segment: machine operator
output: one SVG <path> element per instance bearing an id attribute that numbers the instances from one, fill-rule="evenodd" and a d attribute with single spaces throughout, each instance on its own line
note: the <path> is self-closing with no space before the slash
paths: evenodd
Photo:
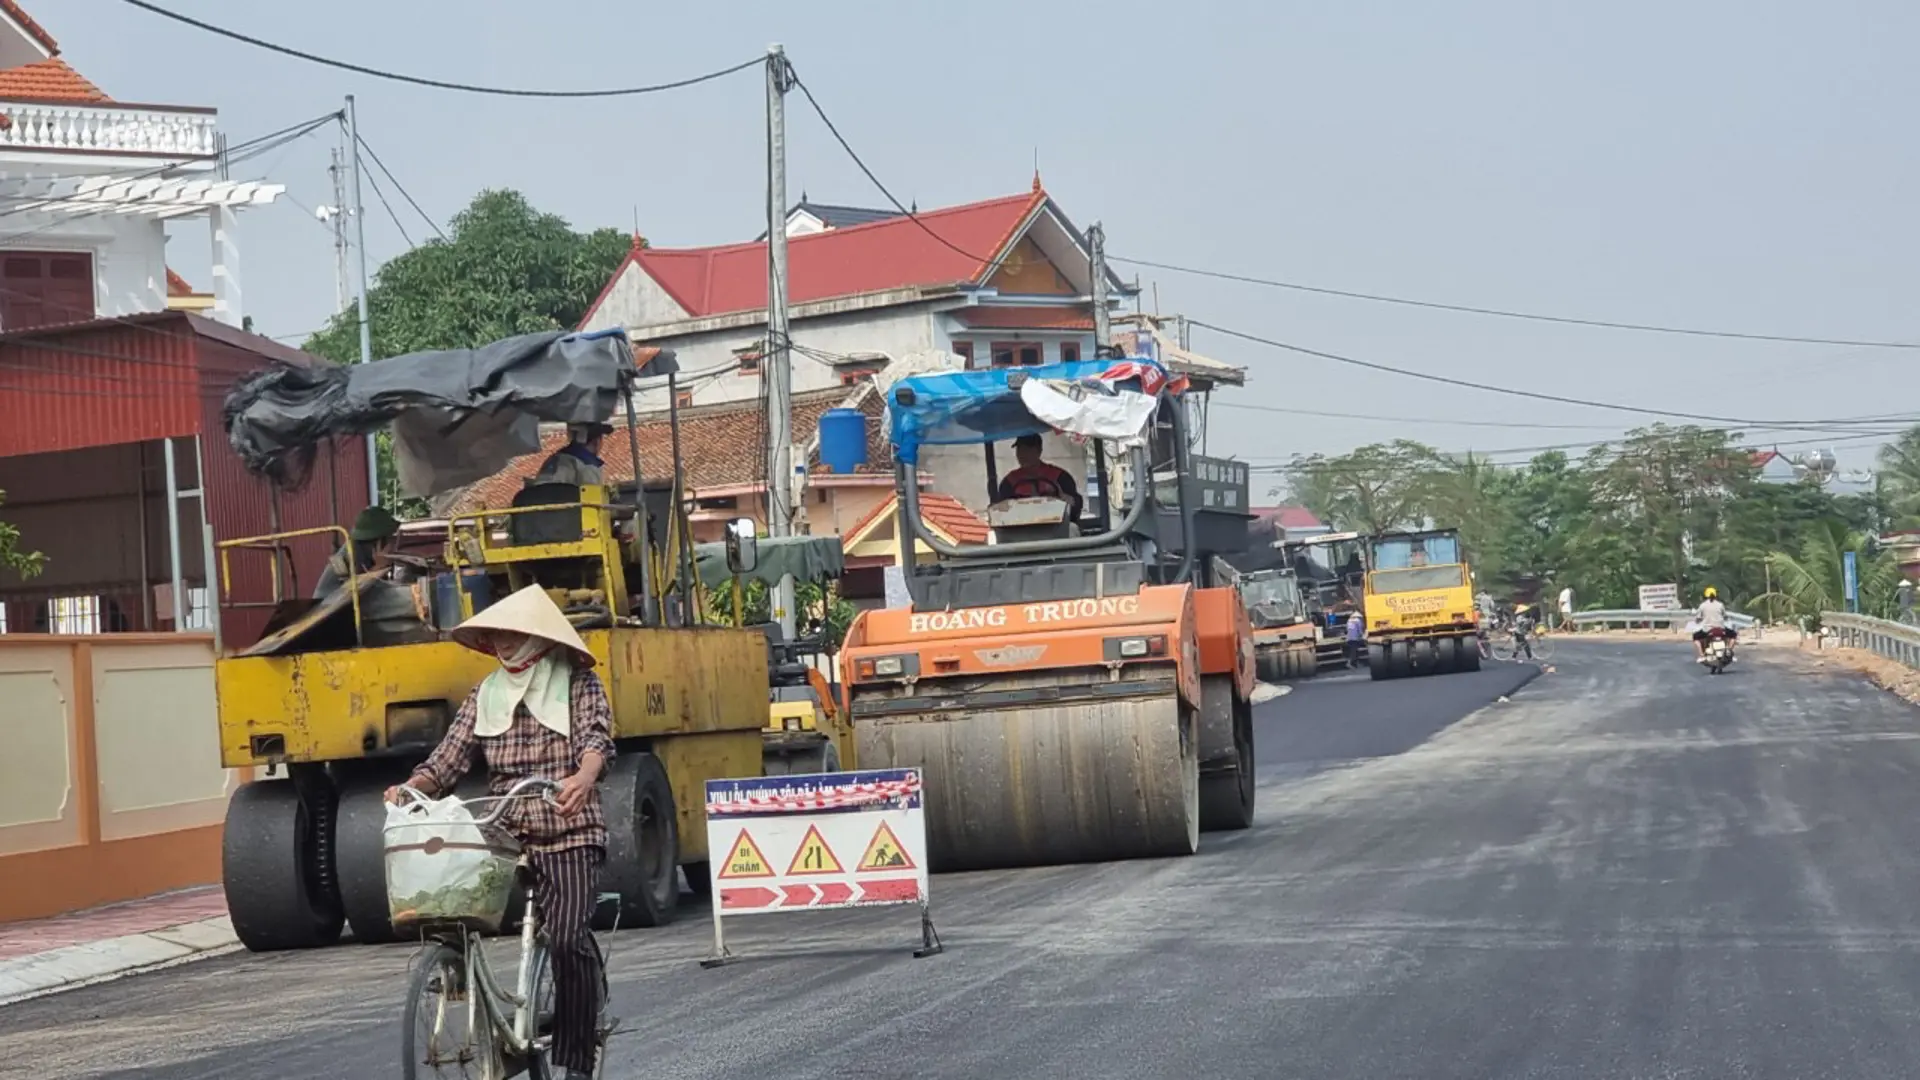
<path id="1" fill-rule="evenodd" d="M 1083 501 L 1071 474 L 1059 467 L 1046 462 L 1042 459 L 1042 438 L 1035 433 L 1016 438 L 1014 445 L 1019 467 L 1002 478 L 995 498 L 1000 501 L 1028 498 L 1058 498 L 1070 503 L 1068 522 L 1079 521 L 1083 507 Z"/>

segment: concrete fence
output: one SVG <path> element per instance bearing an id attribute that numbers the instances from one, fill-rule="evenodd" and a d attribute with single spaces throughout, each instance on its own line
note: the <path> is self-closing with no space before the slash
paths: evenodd
<path id="1" fill-rule="evenodd" d="M 1821 613 L 1822 627 L 1832 631 L 1832 639 L 1841 646 L 1868 650 L 1909 667 L 1920 668 L 1920 627 L 1852 613 Z"/>
<path id="2" fill-rule="evenodd" d="M 220 767 L 213 680 L 214 643 L 210 634 L 120 634 L 90 636 L 0 635 L 0 841 L 0 921 L 29 919 L 220 880 L 221 829 L 228 793 L 248 777 Z"/>

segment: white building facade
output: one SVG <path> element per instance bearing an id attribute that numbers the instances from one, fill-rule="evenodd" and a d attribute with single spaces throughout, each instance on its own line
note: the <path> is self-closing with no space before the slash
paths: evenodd
<path id="1" fill-rule="evenodd" d="M 57 41 L 13 0 L 0 0 L 0 332 L 178 308 L 195 310 L 236 327 L 243 323 L 235 213 L 242 208 L 270 203 L 281 193 L 281 186 L 222 179 L 223 144 L 214 108 L 117 102 L 62 60 Z M 167 267 L 167 222 L 205 222 L 204 229 L 182 230 L 180 240 L 196 234 L 211 250 L 212 279 L 205 294 L 197 293 Z"/>

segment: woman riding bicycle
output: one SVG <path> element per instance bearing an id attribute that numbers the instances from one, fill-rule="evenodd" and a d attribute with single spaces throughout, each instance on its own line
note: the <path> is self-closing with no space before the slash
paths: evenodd
<path id="1" fill-rule="evenodd" d="M 439 745 L 405 785 L 432 797 L 450 793 L 470 766 L 476 749 L 485 757 L 491 794 L 503 795 L 518 781 L 533 778 L 556 781 L 560 787 L 554 801 L 524 800 L 509 804 L 499 821 L 522 842 L 532 868 L 535 901 L 542 914 L 554 972 L 555 1008 L 552 1059 L 569 1080 L 584 1080 L 593 1074 L 603 961 L 590 928 L 599 869 L 605 859 L 607 830 L 596 781 L 615 752 L 611 736 L 611 705 L 593 657 L 564 615 L 539 586 L 528 586 L 462 624 L 450 636 L 467 647 L 496 658 L 500 664 L 467 696 Z M 402 797 L 397 786 L 387 794 L 396 804 Z"/>

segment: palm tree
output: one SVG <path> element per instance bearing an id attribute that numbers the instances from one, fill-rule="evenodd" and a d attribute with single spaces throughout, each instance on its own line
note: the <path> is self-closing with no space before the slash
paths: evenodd
<path id="1" fill-rule="evenodd" d="M 1881 447 L 1877 455 L 1880 482 L 1896 526 L 1904 528 L 1920 525 L 1920 426 L 1906 430 L 1893 442 Z"/>
<path id="2" fill-rule="evenodd" d="M 1821 612 L 1841 611 L 1845 605 L 1844 552 L 1855 551 L 1861 612 L 1884 616 L 1891 610 L 1899 573 L 1890 552 L 1871 550 L 1869 534 L 1851 532 L 1840 522 L 1829 519 L 1810 527 L 1797 553 L 1778 551 L 1766 556 L 1775 581 L 1775 591 L 1754 599 L 1771 607 L 1777 603 L 1788 605 L 1793 615 L 1817 617 Z"/>

